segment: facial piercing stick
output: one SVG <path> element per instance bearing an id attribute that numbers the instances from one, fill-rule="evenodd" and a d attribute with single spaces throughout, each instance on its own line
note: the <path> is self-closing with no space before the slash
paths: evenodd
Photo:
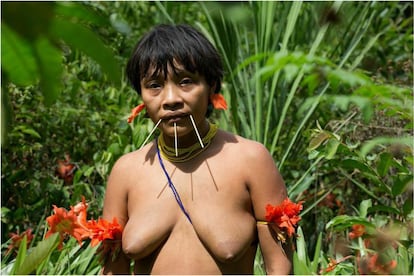
<path id="1" fill-rule="evenodd" d="M 191 114 L 189 115 L 195 131 L 199 141 L 202 148 L 204 148 L 204 145 L 201 138 L 195 123 L 193 118 Z"/>
<path id="2" fill-rule="evenodd" d="M 141 146 L 140 149 L 145 146 L 145 145 L 149 139 L 152 135 L 153 133 L 156 129 L 162 120 L 163 119 L 160 119 L 151 131 Z"/>
<path id="3" fill-rule="evenodd" d="M 174 124 L 174 128 L 175 140 L 175 144 L 174 142 L 175 146 L 175 149 L 176 157 L 178 157 L 178 147 L 177 143 L 178 145 L 177 138 L 177 126 L 175 122 Z"/>

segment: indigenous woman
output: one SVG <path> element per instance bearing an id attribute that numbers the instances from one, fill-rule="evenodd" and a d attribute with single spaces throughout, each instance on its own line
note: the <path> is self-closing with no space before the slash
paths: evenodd
<path id="1" fill-rule="evenodd" d="M 253 274 L 254 259 L 259 245 L 263 256 L 266 272 L 270 274 L 287 274 L 292 270 L 288 242 L 281 243 L 271 224 L 258 222 L 266 220 L 266 204 L 280 204 L 287 196 L 285 185 L 272 157 L 263 145 L 222 130 L 216 125 L 209 121 L 208 117 L 213 108 L 225 108 L 226 104 L 220 93 L 223 71 L 219 53 L 202 34 L 193 28 L 185 25 L 161 25 L 154 28 L 139 41 L 127 65 L 127 75 L 132 85 L 144 102 L 134 110 L 135 115 L 142 109 L 154 123 L 157 134 L 139 150 L 126 154 L 116 162 L 109 177 L 105 198 L 103 216 L 109 220 L 115 217 L 124 228 L 119 255 L 108 257 L 102 273 L 110 274 Z"/>

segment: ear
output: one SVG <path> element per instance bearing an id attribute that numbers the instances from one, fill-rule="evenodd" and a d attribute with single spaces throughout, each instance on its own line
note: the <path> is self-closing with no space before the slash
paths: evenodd
<path id="1" fill-rule="evenodd" d="M 210 88 L 210 94 L 209 92 L 210 95 L 214 94 L 216 89 L 217 85 L 215 82 Z"/>

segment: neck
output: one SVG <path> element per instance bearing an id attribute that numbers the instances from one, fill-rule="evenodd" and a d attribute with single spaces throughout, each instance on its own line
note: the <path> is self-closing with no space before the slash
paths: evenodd
<path id="1" fill-rule="evenodd" d="M 164 136 L 160 136 L 157 140 L 157 151 L 159 150 L 164 158 L 174 163 L 177 162 L 185 162 L 192 159 L 200 154 L 207 149 L 210 145 L 218 130 L 217 125 L 211 124 L 207 122 L 209 127 L 207 133 L 200 135 L 200 140 L 198 140 L 194 143 L 187 147 L 179 147 L 175 148 L 175 147 L 168 146 L 164 140 Z"/>
<path id="2" fill-rule="evenodd" d="M 184 148 L 189 147 L 195 144 L 199 144 L 199 140 L 198 138 L 195 130 L 193 130 L 188 133 L 177 137 L 177 142 L 178 148 Z M 205 119 L 199 124 L 201 125 L 196 125 L 198 132 L 202 139 L 208 132 L 210 128 L 210 126 L 209 122 Z M 165 144 L 169 147 L 175 147 L 175 138 L 176 137 L 163 134 L 162 133 Z"/>

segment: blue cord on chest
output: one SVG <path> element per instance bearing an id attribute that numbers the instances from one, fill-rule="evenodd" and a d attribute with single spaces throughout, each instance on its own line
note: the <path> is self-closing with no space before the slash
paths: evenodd
<path id="1" fill-rule="evenodd" d="M 191 224 L 193 224 L 192 223 L 191 219 L 182 202 L 180 196 L 173 183 L 165 167 L 161 157 L 160 152 L 158 145 L 158 141 L 156 139 L 156 146 L 158 159 L 162 169 L 166 177 L 170 188 L 180 208 Z"/>

